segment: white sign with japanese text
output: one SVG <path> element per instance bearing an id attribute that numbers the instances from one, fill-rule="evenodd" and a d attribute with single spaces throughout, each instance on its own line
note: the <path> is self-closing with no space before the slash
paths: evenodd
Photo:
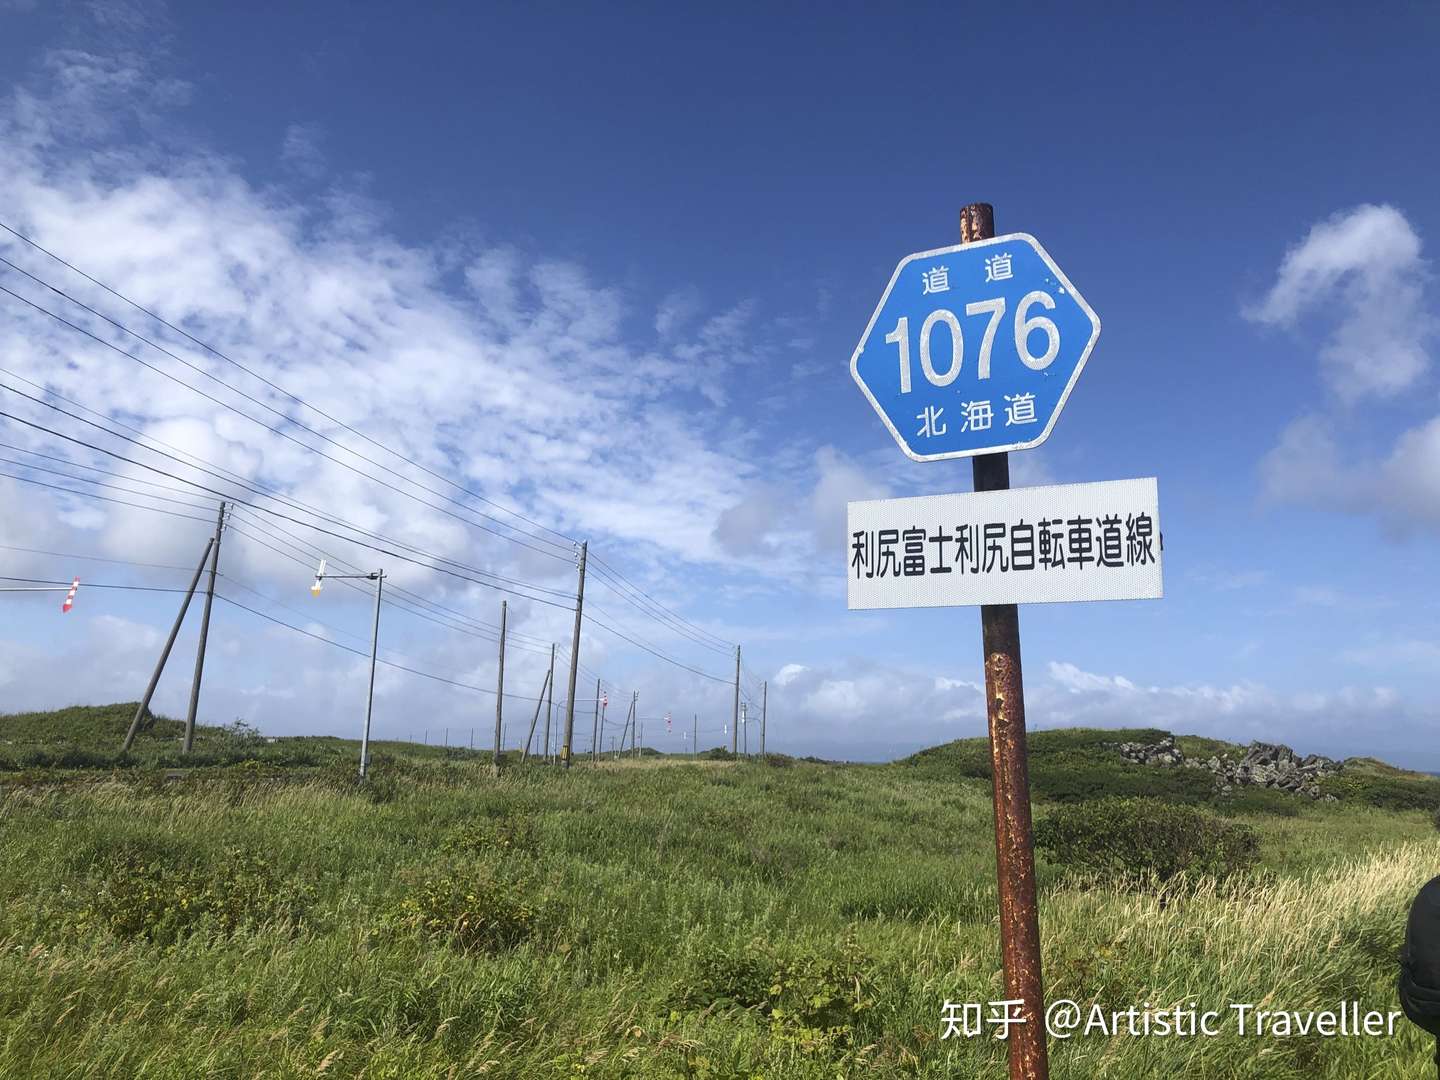
<path id="1" fill-rule="evenodd" d="M 850 609 L 903 608 L 1161 598 L 1163 594 L 1157 480 L 1147 478 L 1126 480 L 856 502 L 848 503 L 848 605 Z"/>

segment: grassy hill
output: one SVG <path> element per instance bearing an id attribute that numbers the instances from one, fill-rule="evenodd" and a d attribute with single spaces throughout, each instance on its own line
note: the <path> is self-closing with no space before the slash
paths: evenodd
<path id="1" fill-rule="evenodd" d="M 323 767 L 345 759 L 358 760 L 359 740 L 322 736 L 265 737 L 240 724 L 224 727 L 197 724 L 191 755 L 181 754 L 184 721 L 145 714 L 129 754 L 121 755 L 120 746 L 138 707 L 138 701 L 99 706 L 78 706 L 47 712 L 0 714 L 0 773 L 26 770 L 155 767 L 211 767 L 253 762 L 276 767 Z M 399 755 L 421 761 L 470 758 L 489 762 L 489 754 L 458 747 L 449 748 L 380 740 L 372 743 L 372 753 Z"/>
<path id="2" fill-rule="evenodd" d="M 134 707 L 0 718 L 0 749 L 16 764 L 33 752 L 110 754 L 104 769 L 31 765 L 0 777 L 0 1077 L 301 1077 L 706 1080 L 1004 1077 L 1003 1046 L 990 1038 L 940 1040 L 942 1004 L 1001 999 L 989 792 L 974 739 L 880 766 L 647 759 L 563 771 L 531 764 L 492 778 L 484 755 L 397 744 L 380 754 L 365 788 L 353 782 L 355 743 L 337 739 L 259 740 L 244 731 L 209 729 L 201 743 L 213 764 L 165 782 L 179 729 L 158 719 L 123 768 L 113 757 Z M 1041 857 L 1038 867 L 1048 995 L 1123 1007 L 1144 1001 L 1271 1002 L 1289 1009 L 1330 1008 L 1341 997 L 1393 1009 L 1395 959 L 1409 897 L 1440 865 L 1440 838 L 1425 812 L 1293 799 L 1293 814 L 1230 812 L 1259 833 L 1259 866 L 1223 887 L 1200 883 L 1162 897 L 1120 882 L 1089 880 Z M 1420 1076 L 1433 1044 L 1404 1025 L 1394 1038 L 1075 1039 L 1052 1044 L 1054 1080 L 1172 1076 L 1288 1078 Z M 1037 732 L 1034 741 L 1042 821 L 1103 776 L 1165 775 L 1103 754 L 1098 733 Z"/>
<path id="3" fill-rule="evenodd" d="M 1033 795 L 1038 801 L 1077 802 L 1110 795 L 1156 797 L 1166 801 L 1206 806 L 1226 814 L 1296 814 L 1301 801 L 1293 794 L 1258 788 L 1237 788 L 1227 795 L 1218 794 L 1209 771 L 1189 768 L 1161 768 L 1128 762 L 1114 749 L 1118 742 L 1155 743 L 1170 733 L 1157 729 L 1073 729 L 1035 731 L 1028 735 L 1030 775 Z M 1427 774 L 1400 769 L 1371 757 L 1346 758 L 1340 773 L 1322 782 L 1321 791 L 1343 801 L 1391 809 L 1440 810 L 1440 779 Z M 990 779 L 989 745 L 986 738 L 969 738 L 927 748 L 896 764 L 918 778 L 945 780 L 958 776 Z M 1189 760 L 1229 756 L 1237 760 L 1245 754 L 1245 746 L 1197 736 L 1176 736 L 1176 742 Z"/>

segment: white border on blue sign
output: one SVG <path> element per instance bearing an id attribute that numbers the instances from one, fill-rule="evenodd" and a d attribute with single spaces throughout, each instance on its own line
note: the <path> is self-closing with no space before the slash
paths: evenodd
<path id="1" fill-rule="evenodd" d="M 898 264 L 852 356 L 851 369 L 852 377 L 907 457 L 918 462 L 945 460 L 1030 449 L 1040 445 L 1049 437 L 1092 351 L 1101 329 L 1100 319 L 1039 242 L 1032 235 L 1025 233 L 1012 233 L 988 239 L 910 254 Z M 1037 437 L 1028 441 L 989 447 L 929 454 L 918 454 L 912 451 L 870 391 L 858 373 L 858 360 L 901 272 L 910 262 L 975 248 L 1016 241 L 1029 243 L 1092 322 L 1092 332 L 1045 428 Z"/>

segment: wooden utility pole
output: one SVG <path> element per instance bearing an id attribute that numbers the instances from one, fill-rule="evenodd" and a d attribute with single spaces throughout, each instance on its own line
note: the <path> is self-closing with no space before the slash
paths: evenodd
<path id="1" fill-rule="evenodd" d="M 588 545 L 588 541 L 582 543 L 579 554 L 577 596 L 572 639 L 564 737 L 561 755 L 563 767 L 568 769 L 571 765 L 574 719 L 574 703 L 580 647 L 583 604 Z"/>
<path id="2" fill-rule="evenodd" d="M 762 681 L 762 711 L 760 741 L 760 755 L 762 764 L 765 762 L 766 728 L 768 709 L 768 681 Z"/>
<path id="3" fill-rule="evenodd" d="M 552 644 L 550 660 L 549 674 L 547 678 L 546 711 L 547 722 L 544 730 L 543 751 L 543 758 L 547 763 L 551 757 L 551 748 L 550 743 L 553 714 L 553 695 L 556 646 Z"/>
<path id="4" fill-rule="evenodd" d="M 692 724 L 692 760 L 698 760 L 698 713 L 693 715 Z"/>
<path id="5" fill-rule="evenodd" d="M 372 626 L 372 641 L 365 721 L 362 737 L 359 777 L 362 782 L 366 779 L 368 771 L 370 734 L 373 710 L 373 699 L 376 667 L 378 656 L 378 635 L 383 589 L 384 573 L 383 569 L 365 576 L 375 581 L 375 602 Z"/>
<path id="6" fill-rule="evenodd" d="M 736 661 L 734 692 L 734 702 L 732 712 L 731 734 L 732 742 L 731 751 L 734 756 L 738 748 L 738 730 L 740 707 L 741 648 L 738 644 L 735 651 Z"/>
<path id="7" fill-rule="evenodd" d="M 538 720 L 539 713 L 544 702 L 546 690 L 550 681 L 551 673 L 546 676 L 539 695 L 536 700 L 536 709 L 527 736 L 521 759 L 522 763 L 527 760 Z"/>
<path id="8" fill-rule="evenodd" d="M 1048 1066 L 1027 751 L 1017 605 L 982 605 L 981 618 L 992 775 L 1003 969 L 1006 998 L 1020 1001 L 1021 1023 L 1014 1025 L 1009 1041 L 1009 1075 L 1012 1080 L 1048 1080 Z M 1009 489 L 1008 453 L 977 455 L 972 462 L 975 492 Z M 961 244 L 989 239 L 995 235 L 993 206 L 978 202 L 960 210 Z"/>
<path id="9" fill-rule="evenodd" d="M 601 696 L 601 681 L 597 676 L 594 706 L 594 718 L 592 726 L 592 765 L 598 765 L 601 733 L 600 722 Z"/>
<path id="10" fill-rule="evenodd" d="M 492 775 L 498 777 L 501 769 L 503 704 L 504 698 L 504 670 L 507 615 L 507 601 L 502 600 L 499 642 L 494 743 L 492 762 Z"/>
<path id="11" fill-rule="evenodd" d="M 207 542 L 204 552 L 190 583 L 155 668 L 122 744 L 121 753 L 129 753 L 142 719 L 148 708 L 174 644 L 185 615 L 215 542 L 213 536 Z"/>
<path id="12" fill-rule="evenodd" d="M 202 614 L 191 692 L 183 738 L 182 753 L 189 754 L 192 749 L 208 636 L 208 631 L 213 601 L 225 516 L 226 504 L 222 501 L 219 507 L 211 554 L 207 589 Z"/>

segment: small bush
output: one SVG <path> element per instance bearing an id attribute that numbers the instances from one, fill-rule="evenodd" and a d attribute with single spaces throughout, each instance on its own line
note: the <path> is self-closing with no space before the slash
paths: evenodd
<path id="1" fill-rule="evenodd" d="M 768 989 L 772 984 L 773 959 L 761 943 L 754 942 L 747 948 L 719 948 L 701 953 L 691 964 L 691 970 L 672 995 L 673 1005 L 686 1009 L 701 1009 L 713 1005 L 732 1006 L 744 1009 L 760 1008 L 768 1001 Z"/>
<path id="2" fill-rule="evenodd" d="M 1434 825 L 1438 832 L 1440 830 L 1440 810 L 1437 810 L 1432 819 Z"/>
<path id="3" fill-rule="evenodd" d="M 456 826 L 442 837 L 440 847 L 444 853 L 465 855 L 503 855 L 515 852 L 530 852 L 539 848 L 534 822 L 526 818 L 503 818 L 498 820 L 470 822 Z"/>
<path id="4" fill-rule="evenodd" d="M 790 949 L 757 939 L 740 948 L 722 947 L 702 953 L 693 959 L 690 973 L 671 993 L 674 1008 L 692 1010 L 724 1005 L 756 1012 L 768 1020 L 771 1038 L 810 1052 L 851 1044 L 860 1014 L 874 1005 L 870 966 L 853 939 L 847 938 L 837 953 L 824 954 L 808 949 Z"/>
<path id="5" fill-rule="evenodd" d="M 1225 795 L 1218 797 L 1213 804 L 1215 810 L 1225 816 L 1246 815 L 1269 815 L 1281 817 L 1297 817 L 1303 802 L 1309 802 L 1301 796 L 1279 790 L 1250 787 L 1240 787 Z"/>
<path id="6" fill-rule="evenodd" d="M 1071 869 L 1097 873 L 1106 877 L 1164 882 L 1181 877 L 1207 876 L 1221 879 L 1250 868 L 1259 856 L 1258 834 L 1248 825 L 1224 821 L 1198 809 L 1142 798 L 1108 798 L 1092 802 L 1058 807 L 1035 826 L 1035 842 L 1050 860 Z"/>
<path id="7" fill-rule="evenodd" d="M 385 753 L 371 753 L 366 780 L 360 781 L 358 774 L 358 758 L 337 758 L 321 771 L 320 780 L 323 785 L 338 792 L 358 794 L 378 805 L 393 802 L 404 792 L 435 781 L 440 775 L 439 771 L 417 763 L 412 760 Z"/>
<path id="8" fill-rule="evenodd" d="M 1335 796 L 1343 801 L 1364 803 L 1385 810 L 1415 810 L 1440 811 L 1440 781 L 1410 777 L 1378 775 L 1348 769 L 1328 777 L 1321 782 L 1321 793 Z"/>
<path id="9" fill-rule="evenodd" d="M 462 952 L 497 952 L 513 947 L 535 933 L 540 913 L 527 896 L 527 883 L 522 879 L 505 880 L 499 877 L 448 872 L 437 876 L 423 878 L 402 898 L 388 920 L 391 927 L 413 930 L 446 942 Z"/>
<path id="10" fill-rule="evenodd" d="M 815 849 L 806 838 L 781 835 L 755 836 L 743 844 L 744 860 L 749 869 L 759 880 L 770 883 L 778 883 L 794 879 L 800 875 L 813 857 Z"/>
<path id="11" fill-rule="evenodd" d="M 243 928 L 271 921 L 297 928 L 314 897 L 313 887 L 285 879 L 265 856 L 250 849 L 228 848 L 218 864 L 176 860 L 147 845 L 117 852 L 97 865 L 91 899 L 76 921 L 80 931 L 99 924 L 121 937 L 146 939 L 167 945 L 201 929 L 228 936 Z"/>

